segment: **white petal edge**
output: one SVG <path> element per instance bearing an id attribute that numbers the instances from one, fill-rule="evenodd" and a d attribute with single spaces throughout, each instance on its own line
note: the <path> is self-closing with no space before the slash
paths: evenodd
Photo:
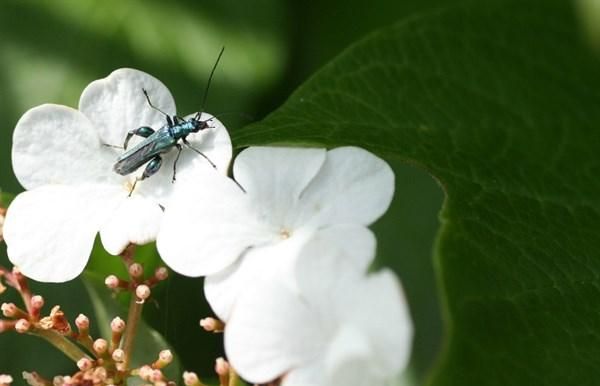
<path id="1" fill-rule="evenodd" d="M 253 245 L 261 245 L 271 240 L 275 232 L 258 222 L 246 195 L 235 182 L 212 169 L 200 171 L 198 179 L 182 181 L 175 191 L 170 205 L 166 208 L 157 239 L 157 248 L 164 261 L 173 269 L 183 275 L 195 277 L 213 274 L 224 269 L 237 260 L 244 251 Z"/>
<path id="2" fill-rule="evenodd" d="M 50 104 L 45 104 L 28 110 L 19 120 L 13 134 L 12 161 L 14 173 L 23 187 L 30 189 L 49 184 L 75 184 L 114 181 L 118 181 L 118 177 L 112 170 L 112 164 L 114 160 L 114 153 L 103 146 L 91 123 L 83 114 L 76 110 L 65 106 Z"/>
<path id="3" fill-rule="evenodd" d="M 356 325 L 364 326 L 364 331 L 369 337 L 374 352 L 378 359 L 378 372 L 388 378 L 398 375 L 407 366 L 412 348 L 413 332 L 413 326 L 407 301 L 399 281 L 392 271 L 388 269 L 383 269 L 367 276 L 354 290 L 348 301 L 348 305 L 343 312 L 346 320 L 352 320 Z"/>
<path id="4" fill-rule="evenodd" d="M 373 364 L 380 359 L 372 352 L 369 341 L 362 331 L 353 326 L 340 321 L 341 324 L 332 340 L 331 340 L 324 359 L 323 374 L 318 378 L 325 379 L 325 384 L 337 384 L 351 386 L 378 385 L 376 381 L 378 373 L 374 371 Z"/>
<path id="5" fill-rule="evenodd" d="M 154 77 L 144 72 L 128 68 L 122 68 L 114 71 L 105 78 L 94 81 L 87 86 L 82 93 L 79 103 L 79 110 L 88 117 L 93 124 L 103 142 L 110 145 L 122 145 L 128 131 L 136 129 L 142 126 L 149 126 L 156 129 L 166 124 L 166 117 L 158 111 L 150 107 L 143 93 L 142 89 L 146 90 L 153 105 L 171 116 L 176 113 L 175 103 L 170 92 L 164 84 Z"/>
<path id="6" fill-rule="evenodd" d="M 325 161 L 326 149 L 307 148 L 256 147 L 251 147 L 244 150 L 236 157 L 233 168 L 234 178 L 248 193 L 252 197 L 259 212 L 273 224 L 280 227 L 286 227 L 290 226 L 289 219 L 298 216 L 293 211 L 302 192 L 319 171 Z"/>
<path id="7" fill-rule="evenodd" d="M 155 240 L 163 214 L 163 212 L 159 205 L 153 201 L 137 196 L 128 197 L 124 195 L 115 197 L 113 205 L 114 209 L 111 215 L 106 222 L 101 225 L 100 230 L 101 241 L 106 251 L 113 255 L 118 255 L 123 252 L 129 244 L 143 245 Z"/>
<path id="8" fill-rule="evenodd" d="M 106 204 L 107 191 L 99 186 L 88 186 L 74 187 L 49 185 L 19 194 L 10 205 L 6 217 L 3 229 L 9 260 L 27 276 L 37 281 L 50 282 L 62 282 L 73 279 L 81 273 L 87 263 L 97 231 L 111 209 Z"/>
<path id="9" fill-rule="evenodd" d="M 355 147 L 340 147 L 327 152 L 327 157 L 319 172 L 302 194 L 297 211 L 300 215 L 296 220 L 298 224 L 319 226 L 337 223 L 355 223 L 363 225 L 369 225 L 379 218 L 389 208 L 394 192 L 394 175 L 392 170 L 386 162 L 373 154 L 363 149 Z"/>
<path id="10" fill-rule="evenodd" d="M 327 386 L 336 385 L 339 383 L 327 383 L 327 381 L 324 377 L 324 362 L 319 358 L 297 368 L 291 369 L 288 373 L 283 376 L 281 386 Z"/>
<path id="11" fill-rule="evenodd" d="M 256 383 L 265 383 L 274 379 L 293 369 L 308 363 L 323 350 L 322 341 L 322 332 L 314 323 L 312 310 L 296 292 L 276 281 L 263 281 L 254 286 L 250 287 L 238 301 L 225 330 L 225 351 L 232 365 L 244 379 Z"/>
<path id="12" fill-rule="evenodd" d="M 204 290 L 206 298 L 216 315 L 225 322 L 229 320 L 238 298 L 243 295 L 246 290 L 260 281 L 270 281 L 277 280 L 295 289 L 295 260 L 304 246 L 307 240 L 312 237 L 314 230 L 306 229 L 298 232 L 288 239 L 276 241 L 266 245 L 249 248 L 231 267 L 212 275 L 207 276 L 204 283 Z"/>

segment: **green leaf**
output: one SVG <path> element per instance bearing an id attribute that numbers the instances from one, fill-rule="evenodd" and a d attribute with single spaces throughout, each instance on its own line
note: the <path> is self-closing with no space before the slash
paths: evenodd
<path id="1" fill-rule="evenodd" d="M 104 284 L 104 276 L 95 273 L 90 271 L 86 271 L 83 276 L 83 281 L 90 297 L 96 316 L 95 320 L 102 336 L 109 340 L 111 335 L 110 324 L 111 320 L 117 316 L 127 321 L 127 312 L 111 295 L 111 293 Z M 139 322 L 131 360 L 132 367 L 137 367 L 146 364 L 152 364 L 158 357 L 159 352 L 166 349 L 170 349 L 169 345 L 163 337 L 155 330 L 149 327 L 142 318 Z M 182 373 L 179 360 L 175 357 L 172 363 L 163 370 L 166 376 L 170 379 L 178 381 Z M 141 379 L 133 378 L 127 384 L 142 384 Z"/>
<path id="2" fill-rule="evenodd" d="M 572 2 L 553 0 L 468 2 L 424 12 L 374 33 L 344 52 L 296 91 L 283 106 L 262 121 L 235 133 L 233 140 L 237 147 L 262 144 L 360 146 L 391 159 L 399 159 L 426 169 L 440 182 L 446 194 L 434 256 L 444 303 L 447 335 L 445 349 L 431 383 L 435 385 L 513 385 L 596 384 L 600 374 L 600 326 L 598 322 L 600 258 L 600 156 L 600 63 L 585 39 Z"/>
<path id="3" fill-rule="evenodd" d="M 10 203 L 11 203 L 15 196 L 14 194 L 5 192 L 1 190 L 0 191 L 0 207 L 1 207 L 6 209 Z"/>

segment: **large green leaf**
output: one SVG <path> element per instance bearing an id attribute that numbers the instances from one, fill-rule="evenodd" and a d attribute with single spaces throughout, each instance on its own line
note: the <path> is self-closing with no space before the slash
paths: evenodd
<path id="1" fill-rule="evenodd" d="M 324 145 L 359 145 L 386 157 L 403 160 L 426 168 L 441 184 L 446 192 L 435 256 L 445 306 L 447 338 L 444 352 L 432 381 L 433 385 L 595 385 L 600 377 L 600 302 L 598 278 L 600 274 L 600 156 L 600 62 L 588 48 L 572 2 L 543 0 L 474 1 L 422 13 L 373 34 L 344 52 L 295 92 L 283 106 L 262 121 L 234 134 L 236 146 L 263 144 Z"/>

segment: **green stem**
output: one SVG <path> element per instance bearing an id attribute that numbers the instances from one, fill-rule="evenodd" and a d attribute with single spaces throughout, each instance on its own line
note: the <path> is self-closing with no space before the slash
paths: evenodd
<path id="1" fill-rule="evenodd" d="M 131 297 L 128 316 L 123 347 L 124 353 L 125 351 L 124 367 L 127 371 L 129 368 L 129 363 L 131 358 L 134 342 L 142 312 L 143 306 L 143 302 L 138 302 L 137 297 L 133 293 Z"/>
<path id="2" fill-rule="evenodd" d="M 61 351 L 66 355 L 72 360 L 76 362 L 83 358 L 89 358 L 78 346 L 64 336 L 53 330 L 34 329 L 30 334 L 38 336 L 46 340 Z"/>

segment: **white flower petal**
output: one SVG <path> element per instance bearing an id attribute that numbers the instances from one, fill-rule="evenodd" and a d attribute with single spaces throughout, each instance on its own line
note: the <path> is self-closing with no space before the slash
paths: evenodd
<path id="1" fill-rule="evenodd" d="M 304 245 L 298 258 L 303 260 L 296 263 L 295 270 L 296 279 L 304 292 L 311 293 L 316 288 L 315 296 L 327 290 L 321 287 L 332 281 L 328 279 L 327 275 L 338 271 L 345 275 L 353 275 L 363 276 L 374 259 L 376 248 L 376 239 L 372 231 L 363 226 L 346 224 L 348 225 L 335 225 L 321 229 Z M 342 261 L 343 267 L 338 266 L 339 261 Z"/>
<path id="2" fill-rule="evenodd" d="M 283 227 L 288 227 L 288 218 L 294 212 L 289 209 L 295 206 L 302 192 L 319 171 L 325 160 L 326 149 L 302 148 L 252 147 L 241 152 L 237 157 L 234 164 L 234 177 L 253 199 L 257 208 L 265 220 Z"/>
<path id="3" fill-rule="evenodd" d="M 312 358 L 323 350 L 323 337 L 320 330 L 315 327 L 315 317 L 310 305 L 289 288 L 275 281 L 263 281 L 247 289 L 247 293 L 240 297 L 225 330 L 225 350 L 233 366 L 245 380 L 255 383 L 265 383 L 278 377 L 290 370 L 310 362 Z"/>
<path id="4" fill-rule="evenodd" d="M 176 182 L 172 183 L 175 161 L 178 152 L 175 147 L 169 152 L 162 155 L 162 167 L 156 174 L 137 184 L 136 193 L 153 199 L 165 206 L 169 205 L 168 201 L 177 185 L 187 179 L 201 178 L 197 171 L 207 169 L 213 169 L 209 162 L 201 155 L 184 145 L 176 167 Z M 199 132 L 190 134 L 187 139 L 194 148 L 204 154 L 216 167 L 223 175 L 227 174 L 232 155 L 232 147 L 228 131 L 222 123 L 210 115 L 203 113 L 200 119 L 205 121 L 209 119 L 210 127 Z M 186 120 L 191 119 L 194 115 L 185 116 Z"/>
<path id="5" fill-rule="evenodd" d="M 354 231 L 346 233 L 353 238 L 364 241 L 356 243 L 356 247 L 335 241 L 335 233 L 320 232 L 308 242 L 296 260 L 296 280 L 301 293 L 314 302 L 316 307 L 331 319 L 337 318 L 339 322 L 331 322 L 332 327 L 342 321 L 361 329 L 371 343 L 379 364 L 379 372 L 389 376 L 394 375 L 406 366 L 411 350 L 412 326 L 407 303 L 398 280 L 390 270 L 384 270 L 365 276 L 366 263 L 374 256 L 366 248 L 369 244 L 375 248 L 374 240 L 371 232 L 361 233 L 356 226 Z M 364 245 L 361 252 L 360 244 Z"/>
<path id="6" fill-rule="evenodd" d="M 130 243 L 140 245 L 148 243 L 155 240 L 159 227 L 163 212 L 157 203 L 138 196 L 119 196 L 115 201 L 114 205 L 115 209 L 106 222 L 101 226 L 100 231 L 101 240 L 106 251 L 114 255 L 120 254 Z"/>
<path id="7" fill-rule="evenodd" d="M 157 247 L 162 258 L 170 267 L 179 273 L 189 276 L 202 276 L 216 273 L 233 263 L 249 247 L 263 244 L 273 239 L 274 232 L 258 222 L 246 194 L 230 179 L 210 168 L 199 172 L 198 179 L 181 181 L 174 193 L 172 200 L 166 209 L 157 239 Z"/>
<path id="8" fill-rule="evenodd" d="M 388 208 L 392 199 L 394 191 L 394 176 L 393 172 L 387 163 L 366 150 L 355 147 L 341 147 L 328 151 L 326 160 L 319 172 L 303 192 L 297 212 L 299 216 L 296 221 L 303 225 L 324 225 L 338 223 L 355 223 L 365 225 L 369 225 L 381 216 Z"/>
<path id="9" fill-rule="evenodd" d="M 395 275 L 388 268 L 369 275 L 360 285 L 355 287 L 354 295 L 349 297 L 345 307 L 341 304 L 346 319 L 354 321 L 356 325 L 365 326 L 364 330 L 368 336 L 377 357 L 378 373 L 384 375 L 388 378 L 396 375 L 405 368 L 409 360 L 412 346 L 413 328 L 406 299 L 399 282 Z M 375 319 L 372 315 L 379 315 Z"/>
<path id="10" fill-rule="evenodd" d="M 4 226 L 4 235 L 7 245 L 7 254 L 12 263 L 20 268 L 25 275 L 35 280 L 49 282 L 62 282 L 72 279 L 82 272 L 88 260 L 98 228 L 112 209 L 106 205 L 107 191 L 101 187 L 92 185 L 75 187 L 49 185 L 19 194 L 11 204 L 8 210 Z"/>
<path id="11" fill-rule="evenodd" d="M 287 374 L 284 375 L 281 386 L 323 386 L 338 385 L 338 382 L 328 383 L 324 376 L 324 369 L 323 371 L 324 364 L 319 360 L 313 360 L 312 362 L 290 370 Z"/>
<path id="12" fill-rule="evenodd" d="M 19 181 L 26 189 L 31 189 L 48 184 L 70 184 L 89 183 L 118 180 L 118 176 L 111 170 L 114 153 L 103 145 L 88 119 L 77 110 L 65 106 L 46 104 L 28 110 L 17 123 L 13 136 L 12 158 L 13 170 Z"/>
<path id="13" fill-rule="evenodd" d="M 377 355 L 371 351 L 370 343 L 362 331 L 349 324 L 342 324 L 329 344 L 324 361 L 324 372 L 320 377 L 325 379 L 324 384 L 338 384 L 350 386 L 360 386 L 372 384 L 376 385 L 377 374 L 370 365 L 378 360 Z"/>
<path id="14" fill-rule="evenodd" d="M 204 290 L 206 298 L 216 315 L 222 320 L 227 322 L 235 305 L 236 300 L 250 287 L 254 285 L 259 281 L 266 281 L 279 280 L 294 288 L 295 284 L 294 277 L 294 260 L 314 231 L 306 229 L 298 232 L 288 239 L 272 244 L 251 248 L 233 265 L 224 270 L 212 275 L 206 276 Z"/>
<path id="15" fill-rule="evenodd" d="M 173 97 L 164 84 L 157 79 L 146 73 L 135 69 L 123 68 L 113 71 L 108 77 L 91 82 L 84 90 L 79 101 L 79 110 L 87 116 L 98 131 L 100 137 L 105 144 L 121 146 L 124 142 L 127 132 L 143 126 L 150 126 L 156 130 L 167 123 L 164 115 L 149 106 L 141 89 L 146 90 L 153 105 L 170 115 L 174 115 L 176 111 Z"/>

